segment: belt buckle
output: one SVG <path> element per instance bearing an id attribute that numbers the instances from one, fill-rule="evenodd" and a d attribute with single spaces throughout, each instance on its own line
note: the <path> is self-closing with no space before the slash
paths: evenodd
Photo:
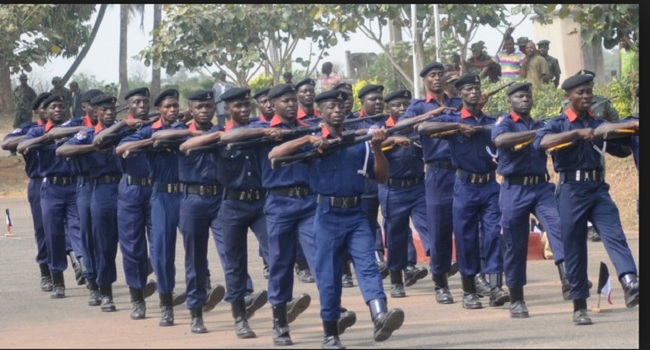
<path id="1" fill-rule="evenodd" d="M 581 179 L 581 174 L 580 170 L 576 170 L 576 176 L 575 180 L 578 181 L 582 180 Z"/>
<path id="2" fill-rule="evenodd" d="M 478 175 L 476 176 L 478 180 L 478 184 L 482 184 L 483 182 L 483 177 L 482 175 Z"/>
<path id="3" fill-rule="evenodd" d="M 529 177 L 528 176 L 524 176 L 523 186 L 524 184 L 524 186 L 528 185 L 528 181 Z"/>
<path id="4" fill-rule="evenodd" d="M 349 208 L 348 202 L 348 198 L 343 197 L 342 199 L 342 203 L 341 208 Z"/>
<path id="5" fill-rule="evenodd" d="M 199 195 L 203 196 L 204 194 L 205 196 L 205 189 L 203 185 L 199 185 Z"/>

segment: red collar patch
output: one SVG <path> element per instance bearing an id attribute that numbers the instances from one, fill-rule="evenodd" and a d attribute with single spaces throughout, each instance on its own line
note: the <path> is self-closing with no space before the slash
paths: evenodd
<path id="1" fill-rule="evenodd" d="M 521 118 L 516 112 L 512 111 L 511 110 L 510 115 L 514 122 L 517 122 L 521 120 Z"/>
<path id="2" fill-rule="evenodd" d="M 158 129 L 162 128 L 162 121 L 163 120 L 159 119 L 151 125 L 151 128 L 154 129 Z"/>
<path id="3" fill-rule="evenodd" d="M 52 128 L 55 126 L 50 120 L 48 120 L 44 127 L 44 131 L 47 132 Z"/>
<path id="4" fill-rule="evenodd" d="M 578 117 L 578 113 L 575 111 L 574 111 L 572 107 L 569 107 L 564 113 L 568 118 L 570 122 L 574 122 Z M 590 117 L 594 117 L 593 111 L 589 110 L 588 113 L 588 114 Z"/>
<path id="5" fill-rule="evenodd" d="M 440 106 L 441 105 L 443 104 L 439 102 L 441 101 L 437 101 L 434 94 L 430 92 L 428 92 L 426 98 L 425 97 L 425 102 L 430 103 L 433 101 L 437 102 Z M 444 93 L 443 98 L 446 97 L 448 97 L 447 93 Z"/>
<path id="6" fill-rule="evenodd" d="M 468 110 L 463 107 L 460 112 L 461 116 L 461 118 L 465 119 L 466 118 L 472 117 L 472 115 Z"/>
<path id="7" fill-rule="evenodd" d="M 386 120 L 385 125 L 387 127 L 391 127 L 395 126 L 395 120 L 391 117 Z"/>
<path id="8" fill-rule="evenodd" d="M 92 121 L 88 115 L 87 115 L 83 117 L 82 121 L 82 125 L 86 127 L 94 127 Z"/>

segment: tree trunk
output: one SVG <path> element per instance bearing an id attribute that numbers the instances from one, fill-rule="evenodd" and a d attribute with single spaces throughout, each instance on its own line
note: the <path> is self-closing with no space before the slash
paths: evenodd
<path id="1" fill-rule="evenodd" d="M 161 89 L 161 69 L 158 61 L 154 61 L 152 65 L 152 72 L 151 95 L 156 96 L 160 93 Z M 153 4 L 153 29 L 154 31 L 160 27 L 162 15 L 162 4 Z M 154 36 L 154 40 L 156 40 Z"/>
<path id="2" fill-rule="evenodd" d="M 9 67 L 5 65 L 0 65 L 0 114 L 8 114 L 9 120 L 13 121 L 13 113 L 15 106 L 14 107 L 13 94 L 11 80 L 11 76 Z"/>
<path id="3" fill-rule="evenodd" d="M 83 60 L 86 56 L 90 49 L 93 43 L 102 22 L 105 13 L 108 6 L 107 4 L 102 4 L 99 9 L 97 17 L 90 36 L 88 41 L 81 51 L 77 56 L 75 60 L 69 69 L 62 78 L 62 84 L 65 85 L 70 78 L 74 73 Z"/>
<path id="4" fill-rule="evenodd" d="M 128 83 L 127 52 L 128 44 L 127 40 L 128 32 L 129 5 L 125 4 L 120 4 L 120 32 L 119 55 L 119 79 L 120 89 L 118 101 L 122 101 L 129 89 Z"/>

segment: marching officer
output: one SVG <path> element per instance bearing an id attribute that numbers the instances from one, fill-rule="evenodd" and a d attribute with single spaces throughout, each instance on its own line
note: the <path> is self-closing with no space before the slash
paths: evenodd
<path id="1" fill-rule="evenodd" d="M 296 83 L 294 87 L 295 88 L 299 106 L 296 119 L 304 121 L 310 125 L 317 125 L 320 121 L 320 114 L 314 105 L 315 90 L 316 82 L 310 78 L 305 78 Z"/>

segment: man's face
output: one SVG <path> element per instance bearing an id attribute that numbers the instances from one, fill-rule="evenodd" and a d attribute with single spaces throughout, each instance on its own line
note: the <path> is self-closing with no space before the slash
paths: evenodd
<path id="1" fill-rule="evenodd" d="M 189 112 L 196 124 L 205 125 L 210 124 L 215 112 L 216 108 L 214 101 L 210 100 L 211 101 L 190 101 L 189 106 Z"/>
<path id="2" fill-rule="evenodd" d="M 517 91 L 509 96 L 508 101 L 511 108 L 514 112 L 520 115 L 529 115 L 531 110 L 533 106 L 533 97 L 531 93 L 527 91 Z"/>
<path id="3" fill-rule="evenodd" d="M 27 85 L 27 79 L 20 79 L 19 81 L 21 85 Z"/>
<path id="4" fill-rule="evenodd" d="M 64 102 L 60 101 L 54 101 L 49 104 L 46 109 L 47 113 L 47 118 L 55 124 L 60 124 L 64 122 L 64 112 L 65 106 Z"/>
<path id="5" fill-rule="evenodd" d="M 256 101 L 262 115 L 268 118 L 268 117 L 272 117 L 275 113 L 271 102 L 268 96 L 264 95 L 264 96 L 259 97 Z"/>
<path id="6" fill-rule="evenodd" d="M 73 92 L 77 92 L 79 89 L 78 85 L 76 84 L 71 83 L 69 86 L 70 91 Z"/>
<path id="7" fill-rule="evenodd" d="M 150 98 L 145 95 L 133 95 L 127 100 L 128 105 L 129 113 L 135 116 L 140 119 L 144 120 L 148 118 L 150 107 Z"/>
<path id="8" fill-rule="evenodd" d="M 94 107 L 87 101 L 85 101 L 81 103 L 81 105 L 83 110 L 86 114 L 91 120 L 95 121 L 98 119 L 97 118 L 94 112 Z"/>
<path id="9" fill-rule="evenodd" d="M 629 47 L 628 41 L 624 38 L 621 38 L 619 41 L 619 48 L 622 49 L 628 49 Z"/>
<path id="10" fill-rule="evenodd" d="M 297 97 L 299 102 L 303 105 L 309 106 L 313 105 L 314 101 L 315 93 L 314 87 L 310 84 L 305 84 L 301 86 L 300 86 L 298 90 L 297 91 Z"/>
<path id="11" fill-rule="evenodd" d="M 39 119 L 44 123 L 46 123 L 48 119 L 47 109 L 42 107 L 42 105 L 38 108 L 37 112 Z"/>
<path id="12" fill-rule="evenodd" d="M 320 103 L 319 108 L 321 112 L 321 117 L 326 123 L 336 127 L 341 126 L 343 122 L 345 116 L 343 113 L 343 107 L 344 101 L 331 100 L 327 100 Z"/>
<path id="13" fill-rule="evenodd" d="M 161 120 L 166 124 L 171 124 L 177 121 L 179 112 L 179 104 L 177 99 L 172 97 L 163 99 L 160 104 L 158 109 L 161 113 Z"/>
<path id="14" fill-rule="evenodd" d="M 591 106 L 591 100 L 593 96 L 593 89 L 592 84 L 589 83 L 578 86 L 567 92 L 567 97 L 573 109 L 578 112 L 585 112 L 589 110 Z"/>
<path id="15" fill-rule="evenodd" d="M 116 109 L 114 104 L 103 104 L 105 105 L 98 106 L 94 108 L 95 110 L 96 117 L 99 123 L 106 127 L 110 126 L 115 122 L 116 118 Z"/>
<path id="16" fill-rule="evenodd" d="M 504 44 L 504 48 L 505 50 L 508 54 L 512 54 L 515 50 L 515 44 L 513 39 L 511 38 L 512 39 L 507 39 Z"/>
<path id="17" fill-rule="evenodd" d="M 293 76 L 291 75 L 283 75 L 283 76 L 285 83 L 290 84 L 292 83 L 292 80 Z"/>
<path id="18" fill-rule="evenodd" d="M 272 100 L 272 104 L 276 114 L 283 118 L 288 120 L 292 120 L 296 118 L 297 115 L 298 103 L 297 93 L 286 93 Z"/>
<path id="19" fill-rule="evenodd" d="M 340 91 L 344 91 L 348 94 L 348 98 L 343 102 L 343 114 L 346 116 L 351 114 L 352 113 L 352 109 L 354 105 L 354 96 L 352 91 L 350 90 L 342 90 Z"/>
<path id="20" fill-rule="evenodd" d="M 388 112 L 391 117 L 394 117 L 398 118 L 402 116 L 408 107 L 410 103 L 409 99 L 405 98 L 395 98 L 388 103 Z"/>
<path id="21" fill-rule="evenodd" d="M 526 44 L 525 49 L 526 50 L 525 52 L 527 56 L 532 56 L 536 51 L 536 45 L 532 42 L 530 42 Z"/>
<path id="22" fill-rule="evenodd" d="M 424 80 L 427 90 L 434 93 L 438 93 L 444 90 L 444 69 L 432 69 L 425 75 Z"/>
<path id="23" fill-rule="evenodd" d="M 481 88 L 480 84 L 466 84 L 460 88 L 459 92 L 461 98 L 463 102 L 469 105 L 477 105 L 479 102 L 481 94 Z"/>
<path id="24" fill-rule="evenodd" d="M 361 100 L 363 109 L 367 115 L 374 115 L 381 114 L 384 109 L 383 94 L 380 92 L 370 92 L 363 96 Z"/>
<path id="25" fill-rule="evenodd" d="M 241 100 L 236 100 L 226 103 L 225 108 L 229 115 L 232 120 L 237 124 L 241 125 L 245 125 L 249 123 L 250 115 L 252 110 L 252 106 L 249 99 L 239 99 Z"/>
<path id="26" fill-rule="evenodd" d="M 549 47 L 547 46 L 539 46 L 539 49 L 538 47 L 539 52 L 542 56 L 546 56 L 548 53 Z"/>

